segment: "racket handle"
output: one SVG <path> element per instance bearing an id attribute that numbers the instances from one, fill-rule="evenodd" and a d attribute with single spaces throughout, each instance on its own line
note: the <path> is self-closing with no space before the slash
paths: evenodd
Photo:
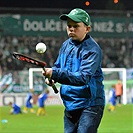
<path id="1" fill-rule="evenodd" d="M 58 93 L 58 89 L 56 87 L 54 83 L 52 86 L 52 87 L 55 93 L 57 94 Z M 49 79 L 49 81 L 52 85 L 52 79 Z M 45 71 L 45 67 L 43 67 L 44 72 Z"/>
<path id="2" fill-rule="evenodd" d="M 55 93 L 57 94 L 58 92 L 58 90 L 55 85 L 56 84 L 52 85 L 52 87 Z M 52 79 L 50 79 L 49 82 L 52 83 Z"/>

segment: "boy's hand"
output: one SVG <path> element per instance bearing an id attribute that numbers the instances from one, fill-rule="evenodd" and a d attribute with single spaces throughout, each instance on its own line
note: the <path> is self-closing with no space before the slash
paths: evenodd
<path id="1" fill-rule="evenodd" d="M 54 84 L 54 80 L 50 80 L 50 82 L 48 78 L 46 78 L 45 81 L 46 84 L 50 86 L 53 86 Z"/>
<path id="2" fill-rule="evenodd" d="M 52 68 L 45 68 L 45 71 L 44 69 L 43 74 L 46 78 L 51 79 L 52 73 Z"/>
<path id="3" fill-rule="evenodd" d="M 44 69 L 43 74 L 46 78 L 45 77 L 45 82 L 47 85 L 52 86 L 54 85 L 54 80 L 50 80 L 52 75 L 52 68 L 45 68 L 45 71 Z"/>

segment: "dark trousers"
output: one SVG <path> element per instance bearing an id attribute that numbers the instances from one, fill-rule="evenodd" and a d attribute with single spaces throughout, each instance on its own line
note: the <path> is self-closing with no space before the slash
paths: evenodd
<path id="1" fill-rule="evenodd" d="M 89 107 L 85 109 L 83 109 L 72 111 L 69 112 L 65 110 L 64 115 L 64 133 L 97 133 L 98 128 L 101 121 L 103 115 L 104 107 L 102 106 L 95 106 L 93 107 Z"/>

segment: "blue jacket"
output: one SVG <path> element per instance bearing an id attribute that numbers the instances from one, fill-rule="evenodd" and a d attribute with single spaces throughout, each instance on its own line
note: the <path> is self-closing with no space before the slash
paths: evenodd
<path id="1" fill-rule="evenodd" d="M 13 114 L 16 114 L 21 113 L 21 109 L 18 105 L 14 104 L 12 106 L 13 110 Z"/>
<path id="2" fill-rule="evenodd" d="M 48 95 L 45 93 L 43 93 L 39 95 L 38 100 L 39 107 L 44 107 L 44 103 L 47 98 L 48 98 Z"/>
<path id="3" fill-rule="evenodd" d="M 32 93 L 29 92 L 27 95 L 26 100 L 26 107 L 28 108 L 32 108 L 32 105 L 30 101 L 32 98 Z"/>
<path id="4" fill-rule="evenodd" d="M 102 105 L 104 106 L 105 102 L 104 87 L 102 83 L 103 79 L 103 74 L 101 69 L 102 57 L 102 52 L 99 46 L 94 40 L 91 36 L 87 36 L 83 41 L 79 43 L 74 41 L 70 38 L 64 42 L 59 52 L 59 54 L 57 59 L 54 65 L 53 69 L 52 78 L 53 79 L 57 82 L 62 84 L 60 90 L 61 97 L 65 106 L 67 111 L 71 111 L 77 109 L 89 107 L 89 106 Z"/>
<path id="5" fill-rule="evenodd" d="M 116 104 L 116 93 L 114 88 L 111 88 L 110 92 L 109 90 L 109 97 L 110 97 L 109 101 L 111 104 L 115 106 Z"/>

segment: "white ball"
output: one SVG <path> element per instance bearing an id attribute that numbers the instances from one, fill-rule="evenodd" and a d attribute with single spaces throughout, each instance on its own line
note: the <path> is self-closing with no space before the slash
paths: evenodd
<path id="1" fill-rule="evenodd" d="M 39 53 L 44 53 L 46 50 L 46 45 L 43 43 L 41 42 L 37 44 L 36 47 L 36 51 Z"/>

